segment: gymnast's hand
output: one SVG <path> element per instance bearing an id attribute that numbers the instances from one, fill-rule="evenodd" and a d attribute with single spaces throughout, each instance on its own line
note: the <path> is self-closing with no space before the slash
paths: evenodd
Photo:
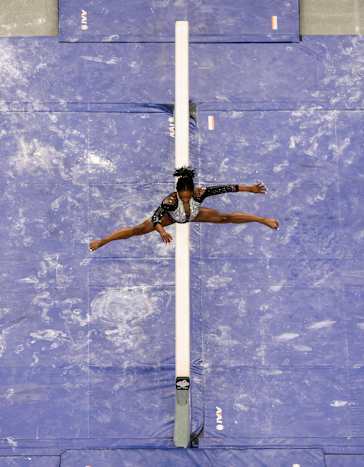
<path id="1" fill-rule="evenodd" d="M 171 242 L 173 238 L 166 230 L 164 230 L 160 232 L 161 237 L 163 242 L 167 244 Z"/>
<path id="2" fill-rule="evenodd" d="M 267 191 L 267 188 L 263 182 L 259 181 L 258 180 L 256 184 L 251 186 L 251 192 L 256 193 L 264 193 L 264 195 Z"/>

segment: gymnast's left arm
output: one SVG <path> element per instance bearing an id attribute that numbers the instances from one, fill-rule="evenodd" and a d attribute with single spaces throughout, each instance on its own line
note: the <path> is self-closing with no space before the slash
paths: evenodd
<path id="1" fill-rule="evenodd" d="M 257 181 L 257 183 L 253 185 L 246 185 L 242 184 L 238 185 L 239 189 L 238 191 L 242 191 L 256 193 L 264 193 L 264 195 L 267 191 L 267 188 L 263 182 L 259 181 Z"/>
<path id="2" fill-rule="evenodd" d="M 266 192 L 266 186 L 261 182 L 257 182 L 257 184 L 253 185 L 235 184 L 217 185 L 205 187 L 198 187 L 198 195 L 201 196 L 201 200 L 205 199 L 206 197 L 229 192 L 241 192 L 264 193 Z"/>

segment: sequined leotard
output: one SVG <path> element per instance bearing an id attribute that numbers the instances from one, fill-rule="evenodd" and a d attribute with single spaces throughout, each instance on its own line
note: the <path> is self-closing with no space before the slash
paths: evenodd
<path id="1" fill-rule="evenodd" d="M 206 187 L 196 187 L 194 193 L 189 202 L 190 212 L 189 216 L 186 214 L 183 203 L 177 192 L 172 193 L 166 197 L 155 211 L 151 218 L 154 226 L 158 223 L 161 223 L 162 216 L 166 213 L 174 221 L 178 223 L 185 223 L 190 221 L 197 216 L 201 203 L 209 196 L 230 192 L 235 192 L 239 191 L 239 184 L 230 184 L 228 185 L 218 185 Z"/>

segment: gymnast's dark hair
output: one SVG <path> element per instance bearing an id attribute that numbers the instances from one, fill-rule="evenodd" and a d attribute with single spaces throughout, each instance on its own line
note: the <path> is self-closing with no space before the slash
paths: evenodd
<path id="1" fill-rule="evenodd" d="M 184 190 L 189 191 L 193 191 L 194 189 L 194 183 L 193 179 L 195 175 L 195 171 L 192 167 L 188 166 L 187 166 L 182 167 L 178 168 L 180 169 L 176 169 L 173 175 L 179 177 L 180 177 L 177 182 L 176 187 L 177 191 L 182 191 Z"/>

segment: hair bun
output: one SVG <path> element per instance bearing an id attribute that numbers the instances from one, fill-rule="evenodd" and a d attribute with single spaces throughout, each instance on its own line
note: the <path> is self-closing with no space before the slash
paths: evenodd
<path id="1" fill-rule="evenodd" d="M 176 169 L 173 175 L 179 177 L 184 177 L 193 179 L 195 175 L 195 170 L 190 166 L 184 166 L 177 169 Z"/>

